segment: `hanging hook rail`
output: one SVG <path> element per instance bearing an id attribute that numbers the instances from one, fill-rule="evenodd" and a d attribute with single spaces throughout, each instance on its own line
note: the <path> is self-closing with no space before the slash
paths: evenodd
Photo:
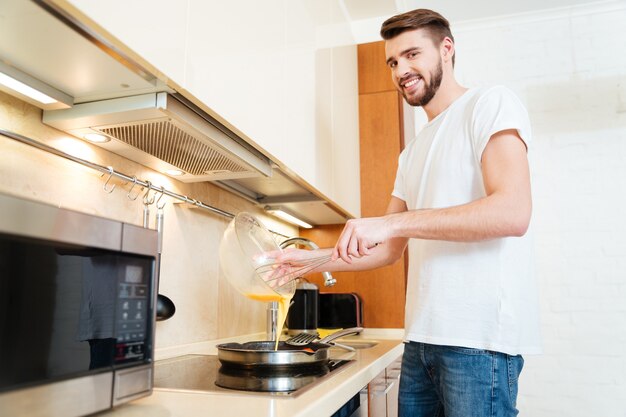
<path id="1" fill-rule="evenodd" d="M 140 187 L 139 191 L 133 196 L 135 197 L 131 197 L 131 193 L 133 189 L 137 184 L 137 180 L 136 176 L 133 176 L 133 183 L 129 191 L 128 192 L 127 196 L 131 201 L 135 201 L 138 197 L 142 190 Z"/>
<path id="2" fill-rule="evenodd" d="M 138 185 L 142 188 L 146 188 L 151 189 L 156 192 L 161 192 L 166 195 L 175 199 L 202 209 L 207 210 L 215 214 L 231 219 L 236 215 L 209 205 L 202 202 L 160 187 L 153 186 L 149 181 L 143 181 L 136 178 L 136 176 L 130 176 L 116 171 L 111 167 L 106 167 L 74 156 L 17 133 L 0 128 L 0 134 L 11 139 L 80 164 L 101 172 L 103 174 L 111 174 L 107 181 L 114 177 L 118 178 L 126 182 L 133 182 L 133 186 Z M 290 236 L 271 230 L 269 232 L 285 238 Z M 141 190 L 135 198 L 136 199 L 141 192 Z"/>
<path id="3" fill-rule="evenodd" d="M 112 167 L 108 167 L 109 175 L 104 185 L 103 186 L 104 191 L 110 194 L 112 193 L 116 186 L 115 184 L 109 189 L 107 189 L 107 187 L 114 173 L 114 171 Z"/>
<path id="4" fill-rule="evenodd" d="M 143 197 L 143 204 L 147 206 L 153 204 L 155 200 L 156 193 L 150 198 L 149 197 L 150 190 L 153 189 L 152 183 L 150 181 L 146 181 L 147 185 L 147 190 Z M 156 191 L 156 188 L 154 188 L 155 190 Z"/>
<path id="5" fill-rule="evenodd" d="M 22 135 L 11 131 L 0 129 L 0 134 L 17 141 L 56 155 L 88 167 L 106 174 L 110 174 L 110 177 L 115 177 L 123 180 L 126 182 L 131 182 L 144 188 L 148 187 L 156 192 L 160 192 L 162 187 L 157 187 L 146 181 L 139 180 L 134 177 L 115 171 L 112 167 L 107 167 L 76 157 L 54 148 Z M 234 214 L 228 212 L 182 195 L 173 192 L 163 188 L 163 194 L 175 199 L 209 211 L 218 215 L 229 218 L 235 218 Z M 108 193 L 109 191 L 105 188 Z"/>
<path id="6" fill-rule="evenodd" d="M 165 201 L 162 203 L 160 203 L 160 202 L 164 195 L 164 189 L 162 185 L 160 188 L 160 195 L 156 202 L 156 206 L 158 210 L 162 210 L 165 206 L 167 202 Z"/>

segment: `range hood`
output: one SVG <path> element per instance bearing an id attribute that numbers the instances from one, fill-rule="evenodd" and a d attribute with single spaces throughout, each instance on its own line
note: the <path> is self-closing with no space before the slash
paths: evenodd
<path id="1" fill-rule="evenodd" d="M 78 104 L 69 109 L 44 111 L 43 123 L 81 138 L 93 133 L 103 135 L 110 141 L 94 144 L 163 173 L 173 170 L 183 171 L 176 178 L 184 182 L 227 180 L 272 175 L 270 160 L 242 141 L 218 123 L 210 119 L 171 94 L 161 92 Z"/>

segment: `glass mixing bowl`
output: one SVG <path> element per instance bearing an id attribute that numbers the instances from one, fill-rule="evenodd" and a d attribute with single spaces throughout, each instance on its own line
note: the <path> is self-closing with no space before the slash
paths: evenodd
<path id="1" fill-rule="evenodd" d="M 273 263 L 274 259 L 267 256 L 269 253 L 282 251 L 267 228 L 251 214 L 246 212 L 241 212 L 232 219 L 225 232 L 220 243 L 219 254 L 221 268 L 228 281 L 241 293 L 250 298 L 260 301 L 278 301 L 282 298 L 291 297 L 295 291 L 296 282 L 291 281 L 279 286 L 271 285 L 263 279 L 268 275 L 257 272 L 261 270 L 267 271 L 268 266 Z"/>

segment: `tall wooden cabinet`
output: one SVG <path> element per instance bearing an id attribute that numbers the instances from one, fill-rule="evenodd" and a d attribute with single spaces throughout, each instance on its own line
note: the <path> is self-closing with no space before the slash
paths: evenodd
<path id="1" fill-rule="evenodd" d="M 404 145 L 403 128 L 403 109 L 402 98 L 392 83 L 389 71 L 385 65 L 384 42 L 358 45 L 359 109 L 361 213 L 363 217 L 381 216 L 385 213 L 393 188 L 397 166 L 397 159 Z M 338 282 L 336 286 L 331 288 L 323 287 L 321 276 L 312 277 L 311 281 L 316 282 L 320 287 L 320 292 L 357 292 L 364 302 L 364 326 L 378 328 L 399 328 L 404 326 L 404 314 L 406 279 L 405 254 L 401 260 L 392 265 L 374 270 L 350 273 L 335 273 Z M 302 236 L 307 237 L 324 247 L 333 246 L 343 229 L 343 225 L 336 225 L 301 231 Z"/>

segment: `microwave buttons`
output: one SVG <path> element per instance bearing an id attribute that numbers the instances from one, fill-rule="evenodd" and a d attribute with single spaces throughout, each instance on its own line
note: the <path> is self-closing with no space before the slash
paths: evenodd
<path id="1" fill-rule="evenodd" d="M 135 296 L 138 297 L 145 297 L 147 293 L 147 289 L 145 285 L 138 285 L 134 287 L 135 291 Z"/>

